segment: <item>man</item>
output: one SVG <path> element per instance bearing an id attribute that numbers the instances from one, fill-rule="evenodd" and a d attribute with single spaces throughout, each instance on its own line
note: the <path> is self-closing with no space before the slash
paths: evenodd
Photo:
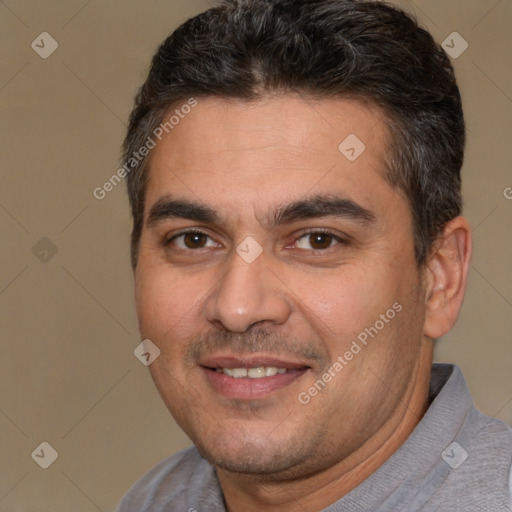
<path id="1" fill-rule="evenodd" d="M 125 167 L 133 216 L 132 251 L 138 319 L 145 346 L 153 361 L 149 369 L 165 404 L 195 446 L 162 462 L 136 483 L 122 501 L 118 511 L 252 512 L 257 511 L 511 511 L 512 431 L 505 424 L 476 412 L 459 369 L 451 365 L 432 365 L 434 341 L 452 329 L 462 304 L 471 254 L 470 226 L 461 214 L 460 174 L 465 140 L 461 100 L 449 59 L 425 31 L 403 12 L 380 2 L 345 0 L 240 0 L 226 2 L 186 22 L 163 43 L 153 60 L 149 77 L 138 95 L 125 142 Z"/>

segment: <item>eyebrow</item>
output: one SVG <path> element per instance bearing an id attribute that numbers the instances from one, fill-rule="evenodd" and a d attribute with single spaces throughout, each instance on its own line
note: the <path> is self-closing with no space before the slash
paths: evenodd
<path id="1" fill-rule="evenodd" d="M 199 203 L 186 200 L 171 199 L 167 196 L 160 199 L 151 207 L 146 224 L 150 227 L 164 220 L 176 218 L 181 218 L 201 222 L 213 224 L 220 223 L 220 217 L 211 207 Z"/>
<path id="2" fill-rule="evenodd" d="M 375 214 L 350 199 L 334 196 L 319 195 L 280 206 L 272 212 L 265 223 L 272 228 L 298 221 L 331 216 L 343 218 L 365 224 L 373 223 L 376 219 Z M 222 224 L 224 219 L 210 206 L 198 202 L 180 199 L 176 199 L 166 196 L 159 199 L 150 209 L 146 224 L 149 228 L 167 219 L 179 218 L 211 224 Z"/>
<path id="3" fill-rule="evenodd" d="M 280 208 L 274 215 L 271 224 L 273 226 L 291 223 L 295 221 L 332 216 L 343 218 L 365 224 L 371 223 L 376 220 L 374 213 L 358 204 L 351 199 L 322 195 L 295 202 Z"/>

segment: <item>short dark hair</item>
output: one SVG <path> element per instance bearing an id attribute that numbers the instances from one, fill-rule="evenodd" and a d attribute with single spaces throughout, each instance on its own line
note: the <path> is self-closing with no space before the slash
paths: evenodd
<path id="1" fill-rule="evenodd" d="M 462 207 L 460 171 L 464 160 L 465 128 L 460 94 L 449 58 L 428 32 L 419 27 L 415 19 L 398 8 L 379 1 L 351 0 L 225 0 L 222 4 L 188 20 L 164 41 L 153 58 L 149 76 L 137 95 L 123 147 L 125 164 L 130 161 L 127 183 L 133 221 L 131 248 L 133 267 L 137 265 L 138 249 L 142 229 L 148 157 L 135 161 L 132 155 L 148 142 L 170 110 L 194 98 L 211 97 L 252 101 L 274 93 L 296 93 L 315 98 L 355 97 L 380 107 L 390 135 L 385 177 L 392 186 L 402 191 L 409 201 L 413 217 L 415 256 L 419 268 L 425 263 L 432 247 L 447 222 L 460 214 Z"/>

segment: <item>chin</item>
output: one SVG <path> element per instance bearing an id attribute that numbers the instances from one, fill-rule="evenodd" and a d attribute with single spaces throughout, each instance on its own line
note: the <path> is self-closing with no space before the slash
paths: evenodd
<path id="1" fill-rule="evenodd" d="M 215 449 L 215 453 L 207 452 L 203 450 L 199 450 L 202 456 L 217 468 L 233 473 L 252 475 L 272 475 L 285 473 L 289 473 L 301 460 L 297 461 L 295 456 L 289 454 L 283 457 L 282 454 L 273 453 L 268 455 L 263 453 L 259 450 L 252 453 L 246 453 L 242 456 L 238 455 L 220 454 Z"/>
<path id="2" fill-rule="evenodd" d="M 304 438 L 296 440 L 290 439 L 271 439 L 268 435 L 262 436 L 256 440 L 248 441 L 248 436 L 244 437 L 242 431 L 238 437 L 227 432 L 222 438 L 216 437 L 208 443 L 203 440 L 193 439 L 195 445 L 202 457 L 214 466 L 227 472 L 257 476 L 272 476 L 273 480 L 301 477 L 308 473 L 305 467 L 306 462 L 313 462 L 313 454 L 317 452 L 318 447 L 316 442 L 308 442 Z"/>

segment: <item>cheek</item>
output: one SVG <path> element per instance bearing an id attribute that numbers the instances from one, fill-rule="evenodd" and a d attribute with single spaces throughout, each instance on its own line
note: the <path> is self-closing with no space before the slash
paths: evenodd
<path id="1" fill-rule="evenodd" d="M 303 314 L 308 316 L 317 329 L 333 340 L 339 345 L 340 341 L 355 337 L 362 331 L 376 322 L 381 314 L 385 313 L 397 299 L 390 276 L 384 276 L 380 273 L 372 272 L 368 265 L 363 269 L 353 265 L 347 265 L 328 273 L 307 278 L 295 279 L 296 285 L 292 287 L 299 309 L 302 303 Z"/>
<path id="2" fill-rule="evenodd" d="M 179 329 L 180 325 L 186 323 L 189 316 L 193 314 L 194 310 L 197 305 L 200 296 L 187 278 L 187 286 L 183 286 L 182 280 L 176 278 L 175 274 L 166 269 L 146 267 L 142 264 L 138 267 L 135 278 L 135 300 L 140 329 L 143 336 L 152 339 L 158 340 L 164 337 L 175 337 L 174 331 Z"/>

